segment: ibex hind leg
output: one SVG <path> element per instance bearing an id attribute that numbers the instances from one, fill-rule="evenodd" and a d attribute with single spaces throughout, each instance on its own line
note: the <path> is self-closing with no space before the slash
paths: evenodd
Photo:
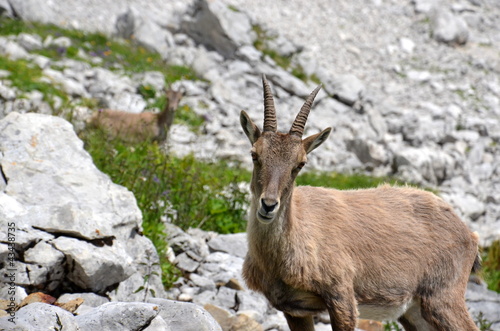
<path id="1" fill-rule="evenodd" d="M 466 331 L 475 331 L 479 330 L 472 319 L 465 304 L 463 295 L 451 295 L 447 293 L 444 293 L 438 296 L 433 295 L 433 296 L 422 298 L 421 305 L 421 310 L 423 318 L 438 331 L 453 331 L 457 330 Z"/>
<path id="2" fill-rule="evenodd" d="M 413 303 L 404 314 L 404 315 L 398 318 L 398 322 L 402 325 L 405 331 L 436 331 L 422 316 L 420 307 L 421 305 L 420 301 Z"/>
<path id="3" fill-rule="evenodd" d="M 285 316 L 289 327 L 291 331 L 314 331 L 314 323 L 313 318 L 312 316 L 302 317 L 295 317 L 285 313 Z"/>

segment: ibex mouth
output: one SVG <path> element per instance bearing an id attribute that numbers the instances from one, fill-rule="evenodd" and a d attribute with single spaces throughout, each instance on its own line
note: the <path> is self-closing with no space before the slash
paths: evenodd
<path id="1" fill-rule="evenodd" d="M 265 215 L 259 211 L 257 213 L 257 218 L 260 222 L 264 224 L 268 224 L 272 222 L 274 219 L 275 214 L 270 214 Z"/>

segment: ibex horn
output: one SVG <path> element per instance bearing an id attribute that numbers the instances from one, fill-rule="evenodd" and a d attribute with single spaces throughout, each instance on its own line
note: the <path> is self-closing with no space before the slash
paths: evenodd
<path id="1" fill-rule="evenodd" d="M 313 103 L 314 99 L 322 86 L 320 84 L 315 90 L 311 92 L 311 93 L 306 100 L 300 111 L 296 117 L 289 132 L 290 135 L 294 135 L 302 137 L 304 130 L 305 125 L 311 108 Z"/>
<path id="2" fill-rule="evenodd" d="M 266 79 L 265 75 L 262 76 L 264 95 L 264 125 L 263 130 L 264 132 L 268 131 L 275 132 L 277 131 L 277 126 L 276 113 L 272 94 L 271 89 Z"/>

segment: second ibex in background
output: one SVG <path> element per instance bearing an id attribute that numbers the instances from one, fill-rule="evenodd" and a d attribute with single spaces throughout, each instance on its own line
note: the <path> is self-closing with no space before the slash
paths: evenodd
<path id="1" fill-rule="evenodd" d="M 99 128 L 106 132 L 112 138 L 117 138 L 124 141 L 133 143 L 151 140 L 163 141 L 166 140 L 168 132 L 173 122 L 174 116 L 183 95 L 182 92 L 170 89 L 165 90 L 166 98 L 166 103 L 164 109 L 158 113 L 147 112 L 139 113 L 131 113 L 119 110 L 105 109 L 100 110 L 93 114 L 89 121 L 89 124 Z"/>
<path id="2" fill-rule="evenodd" d="M 274 103 L 270 88 L 264 76 L 264 125 L 262 133 L 245 112 L 241 112 L 241 125 L 252 145 L 251 154 L 254 165 L 251 186 L 252 198 L 247 232 L 249 249 L 243 268 L 243 275 L 250 289 L 263 293 L 274 307 L 283 311 L 292 331 L 314 330 L 313 315 L 328 309 L 333 330 L 355 330 L 357 317 L 378 320 L 398 320 L 406 330 L 477 330 L 465 304 L 464 296 L 470 272 L 479 268 L 478 237 L 468 229 L 448 204 L 434 194 L 414 188 L 385 185 L 374 189 L 343 191 L 318 187 L 295 187 L 295 178 L 307 161 L 307 154 L 323 143 L 330 134 L 330 128 L 302 140 L 305 123 L 319 87 L 312 92 L 297 116 L 288 133 L 278 133 Z"/>

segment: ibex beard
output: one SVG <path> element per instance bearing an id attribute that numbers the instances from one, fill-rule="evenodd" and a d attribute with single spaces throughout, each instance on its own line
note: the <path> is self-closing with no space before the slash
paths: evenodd
<path id="1" fill-rule="evenodd" d="M 416 188 L 385 185 L 372 189 L 343 191 L 318 187 L 295 186 L 295 178 L 307 161 L 307 155 L 323 143 L 332 131 L 328 128 L 307 138 L 302 138 L 306 121 L 319 87 L 310 94 L 287 134 L 278 132 L 274 102 L 269 84 L 263 76 L 264 98 L 264 124 L 262 132 L 243 110 L 240 117 L 241 125 L 252 146 L 250 151 L 253 162 L 253 172 L 251 184 L 252 197 L 247 231 L 249 248 L 243 267 L 243 276 L 250 289 L 263 293 L 272 305 L 283 312 L 292 331 L 314 330 L 313 315 L 325 310 L 329 313 L 333 330 L 355 330 L 357 317 L 379 320 L 398 320 L 406 330 L 478 330 L 468 312 L 464 299 L 467 282 L 471 271 L 477 271 L 480 265 L 478 253 L 478 237 L 468 229 L 448 204 L 434 194 Z"/>

